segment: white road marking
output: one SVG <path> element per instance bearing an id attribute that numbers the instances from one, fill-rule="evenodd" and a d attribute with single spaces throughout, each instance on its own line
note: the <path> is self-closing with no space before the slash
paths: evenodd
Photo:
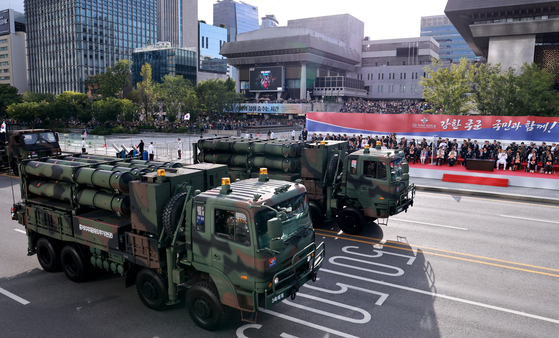
<path id="1" fill-rule="evenodd" d="M 387 298 L 389 294 L 379 292 L 350 285 L 340 283 L 336 283 L 336 286 L 338 286 L 342 289 L 338 290 L 331 290 L 318 287 L 307 284 L 303 285 L 304 287 L 315 290 L 331 294 L 342 294 L 346 292 L 350 289 L 356 290 L 377 295 L 379 296 L 379 300 L 374 304 L 381 306 Z"/>
<path id="2" fill-rule="evenodd" d="M 371 262 L 364 260 L 343 256 L 333 256 L 328 261 L 332 264 L 349 268 L 358 270 L 363 271 L 389 276 L 400 276 L 404 274 L 404 270 L 398 267 L 393 266 L 384 264 Z M 342 259 L 357 262 L 382 267 L 387 269 L 391 269 L 395 272 L 388 272 L 377 270 L 370 269 L 359 267 L 353 265 L 349 265 L 337 262 L 337 260 Z"/>
<path id="3" fill-rule="evenodd" d="M 534 222 L 541 222 L 548 223 L 559 224 L 559 222 L 557 221 L 542 220 L 536 219 L 528 218 L 513 216 L 504 215 L 500 215 L 500 217 L 517 219 L 522 220 L 524 220 Z"/>
<path id="4" fill-rule="evenodd" d="M 25 234 L 26 234 L 26 231 L 19 229 L 14 229 L 14 231 L 19 232 Z"/>
<path id="5" fill-rule="evenodd" d="M 261 308 L 260 311 L 264 313 L 297 323 L 306 326 L 328 333 L 347 338 L 358 338 L 358 337 L 339 331 L 306 321 L 280 313 L 273 311 Z"/>
<path id="6" fill-rule="evenodd" d="M 343 248 L 342 247 L 342 251 L 346 253 L 364 257 L 372 258 L 376 258 L 380 257 L 385 254 L 390 255 L 406 258 L 408 259 L 407 265 L 412 265 L 416 258 L 416 257 L 413 256 L 394 253 L 376 250 L 372 250 L 377 254 L 375 255 L 370 255 L 353 252 L 349 251 L 349 249 L 359 249 L 359 247 L 357 246 L 348 246 Z"/>
<path id="7" fill-rule="evenodd" d="M 0 294 L 3 294 L 8 297 L 18 302 L 23 305 L 26 305 L 30 303 L 30 302 L 8 291 L 2 288 L 0 288 Z"/>
<path id="8" fill-rule="evenodd" d="M 236 330 L 236 336 L 239 338 L 248 338 L 244 333 L 245 330 L 248 329 L 259 329 L 263 326 L 259 324 L 247 324 L 240 327 Z"/>
<path id="9" fill-rule="evenodd" d="M 436 224 L 423 222 L 408 220 L 398 219 L 392 218 L 392 221 L 397 221 L 413 223 L 425 225 L 440 227 L 448 228 L 453 229 L 466 231 L 468 230 L 467 228 L 457 227 L 445 225 Z"/>
<path id="10" fill-rule="evenodd" d="M 298 337 L 285 333 L 283 333 L 279 336 L 282 338 L 298 338 Z"/>
<path id="11" fill-rule="evenodd" d="M 473 301 L 451 296 L 449 296 L 432 292 L 404 286 L 373 279 L 352 275 L 337 271 L 321 268 L 320 271 L 346 277 L 377 284 L 417 293 L 449 300 L 480 307 L 517 315 L 538 320 L 550 322 L 555 324 L 559 324 L 559 320 L 514 310 Z"/>
<path id="12" fill-rule="evenodd" d="M 318 302 L 322 302 L 328 304 L 342 308 L 348 309 L 357 312 L 361 313 L 364 317 L 361 319 L 356 319 L 339 315 L 318 309 L 305 306 L 300 304 L 294 303 L 288 300 L 284 300 L 283 302 L 288 305 L 311 312 L 325 316 L 348 322 L 352 323 L 363 324 L 369 322 L 371 319 L 371 315 L 366 311 L 362 309 L 345 304 L 306 294 L 299 292 L 297 296 L 314 300 Z"/>

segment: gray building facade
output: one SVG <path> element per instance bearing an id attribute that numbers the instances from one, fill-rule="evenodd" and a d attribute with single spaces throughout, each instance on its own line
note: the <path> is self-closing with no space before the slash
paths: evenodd
<path id="1" fill-rule="evenodd" d="M 227 29 L 206 24 L 207 23 L 199 22 L 199 39 L 198 48 L 199 52 L 198 57 L 198 82 L 210 79 L 227 79 L 228 68 L 227 59 L 220 54 L 221 47 L 227 42 Z"/>
<path id="2" fill-rule="evenodd" d="M 170 42 L 173 46 L 192 47 L 197 46 L 198 29 L 197 25 L 198 19 L 198 0 L 158 0 L 157 3 L 158 8 L 157 13 L 157 41 L 152 41 L 152 43 L 163 41 Z"/>
<path id="3" fill-rule="evenodd" d="M 503 69 L 513 68 L 518 71 L 522 66 L 524 62 L 534 62 L 543 68 L 547 69 L 555 75 L 555 80 L 559 81 L 559 20 L 559 1 L 537 0 L 448 0 L 445 13 L 477 56 L 485 57 L 488 63 L 494 65 L 499 62 Z"/>
<path id="4" fill-rule="evenodd" d="M 481 57 L 476 56 L 446 15 L 438 15 L 434 16 L 426 16 L 421 18 L 420 36 L 432 36 L 439 44 L 439 58 L 445 62 L 458 62 L 462 58 L 466 58 L 471 61 L 480 61 Z"/>
<path id="5" fill-rule="evenodd" d="M 154 82 L 161 83 L 166 75 L 175 76 L 183 76 L 183 78 L 190 80 L 193 85 L 197 85 L 197 67 L 198 61 L 196 48 L 173 47 L 168 43 L 158 43 L 158 44 L 136 49 L 134 51 L 132 55 L 132 83 L 135 84 L 142 81 L 141 72 L 141 67 L 146 63 L 150 64 L 152 71 L 152 78 Z"/>
<path id="6" fill-rule="evenodd" d="M 26 31 L 25 18 L 23 13 L 17 12 L 12 9 L 0 10 L 0 84 L 6 84 L 17 88 L 19 93 L 23 93 L 28 89 L 27 72 L 27 65 L 25 56 L 26 52 Z"/>
<path id="7" fill-rule="evenodd" d="M 243 2 L 238 2 L 231 0 L 222 0 L 216 2 L 213 6 L 213 25 L 216 26 L 224 25 L 228 33 L 228 42 L 236 40 L 237 35 L 259 29 L 260 28 L 259 23 L 258 8 L 257 6 L 253 6 Z"/>
<path id="8" fill-rule="evenodd" d="M 154 42 L 157 38 L 157 0 L 139 0 L 134 2 L 122 0 L 95 1 L 91 0 L 62 0 L 54 2 L 39 0 L 25 0 L 25 7 L 27 26 L 27 38 L 29 81 L 29 89 L 34 92 L 59 94 L 65 91 L 85 92 L 84 80 L 89 76 L 103 72 L 117 61 L 123 59 L 130 59 L 134 49 Z"/>

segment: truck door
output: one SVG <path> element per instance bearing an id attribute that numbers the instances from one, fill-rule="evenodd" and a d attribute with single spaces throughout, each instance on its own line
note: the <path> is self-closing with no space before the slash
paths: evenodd
<path id="1" fill-rule="evenodd" d="M 363 208 L 365 216 L 377 218 L 383 214 L 380 210 L 385 210 L 388 204 L 388 198 L 390 195 L 387 172 L 387 163 L 385 160 L 368 158 L 364 156 L 360 156 L 355 159 L 356 163 L 350 165 L 355 165 L 357 174 L 351 178 L 355 180 L 354 186 L 358 186 L 357 197 Z"/>
<path id="2" fill-rule="evenodd" d="M 216 206 L 213 208 L 214 224 L 214 228 L 212 234 L 212 253 L 213 267 L 221 271 L 228 276 L 233 284 L 249 289 L 254 288 L 255 278 L 256 274 L 255 269 L 255 254 L 253 245 L 246 211 L 235 210 L 225 207 Z"/>

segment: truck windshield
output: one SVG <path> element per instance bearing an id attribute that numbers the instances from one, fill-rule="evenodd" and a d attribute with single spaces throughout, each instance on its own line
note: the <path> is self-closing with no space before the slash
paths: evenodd
<path id="1" fill-rule="evenodd" d="M 391 177 L 392 182 L 393 182 L 401 180 L 402 176 L 402 169 L 401 167 L 402 159 L 396 159 L 390 163 Z"/>
<path id="2" fill-rule="evenodd" d="M 306 192 L 304 193 L 282 202 L 272 207 L 279 211 L 284 211 L 288 217 L 283 222 L 283 232 L 282 239 L 286 240 L 294 236 L 303 229 L 307 229 L 312 225 L 308 213 L 308 205 Z M 276 217 L 276 214 L 273 210 L 265 209 L 256 213 L 255 218 L 257 237 L 259 248 L 264 248 L 269 245 L 270 239 L 268 235 L 267 222 L 270 219 Z"/>
<path id="3" fill-rule="evenodd" d="M 40 143 L 52 143 L 56 142 L 56 138 L 53 132 L 43 132 L 38 134 L 30 133 L 24 134 L 22 135 L 23 139 L 25 145 L 32 145 Z"/>

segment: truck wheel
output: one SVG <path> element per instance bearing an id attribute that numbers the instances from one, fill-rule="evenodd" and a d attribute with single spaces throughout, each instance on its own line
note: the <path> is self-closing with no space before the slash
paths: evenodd
<path id="1" fill-rule="evenodd" d="M 343 232 L 347 234 L 356 235 L 360 233 L 363 229 L 365 224 L 365 218 L 362 212 L 358 209 L 351 207 L 345 207 L 338 212 L 338 216 L 337 221 L 339 227 Z"/>
<path id="2" fill-rule="evenodd" d="M 168 301 L 168 296 L 166 278 L 151 269 L 144 268 L 138 272 L 136 279 L 136 286 L 137 292 L 142 302 L 149 308 L 153 310 L 160 311 L 164 309 Z"/>
<path id="3" fill-rule="evenodd" d="M 48 272 L 55 272 L 60 270 L 60 254 L 58 246 L 53 243 L 52 241 L 45 237 L 41 237 L 37 242 L 36 247 L 38 261 L 43 269 Z"/>
<path id="4" fill-rule="evenodd" d="M 163 213 L 162 224 L 167 235 L 172 238 L 173 237 L 181 215 L 183 208 L 186 196 L 185 191 L 172 197 L 167 203 L 164 208 Z M 183 224 L 181 224 L 181 228 L 178 235 L 180 237 L 184 237 L 185 233 L 184 218 L 183 220 Z"/>
<path id="5" fill-rule="evenodd" d="M 313 201 L 309 201 L 309 208 L 311 219 L 313 224 L 313 228 L 317 228 L 321 226 L 324 223 L 325 219 L 324 212 L 321 206 L 318 202 Z"/>
<path id="6" fill-rule="evenodd" d="M 216 331 L 228 322 L 229 312 L 229 308 L 221 304 L 216 287 L 209 281 L 204 280 L 199 282 L 198 282 L 187 291 L 186 298 L 187 305 L 191 319 L 200 327 L 210 331 Z"/>
<path id="7" fill-rule="evenodd" d="M 88 261 L 78 248 L 74 244 L 70 244 L 65 246 L 62 250 L 61 255 L 61 262 L 62 268 L 67 278 L 72 281 L 78 283 L 82 282 L 86 280 L 88 271 L 87 267 Z"/>
<path id="8" fill-rule="evenodd" d="M 327 181 L 328 183 L 332 183 L 336 177 L 338 173 L 336 172 L 336 168 L 338 161 L 339 154 L 333 154 L 330 158 L 327 164 Z M 341 169 L 341 165 L 340 163 L 340 168 L 338 169 Z"/>

